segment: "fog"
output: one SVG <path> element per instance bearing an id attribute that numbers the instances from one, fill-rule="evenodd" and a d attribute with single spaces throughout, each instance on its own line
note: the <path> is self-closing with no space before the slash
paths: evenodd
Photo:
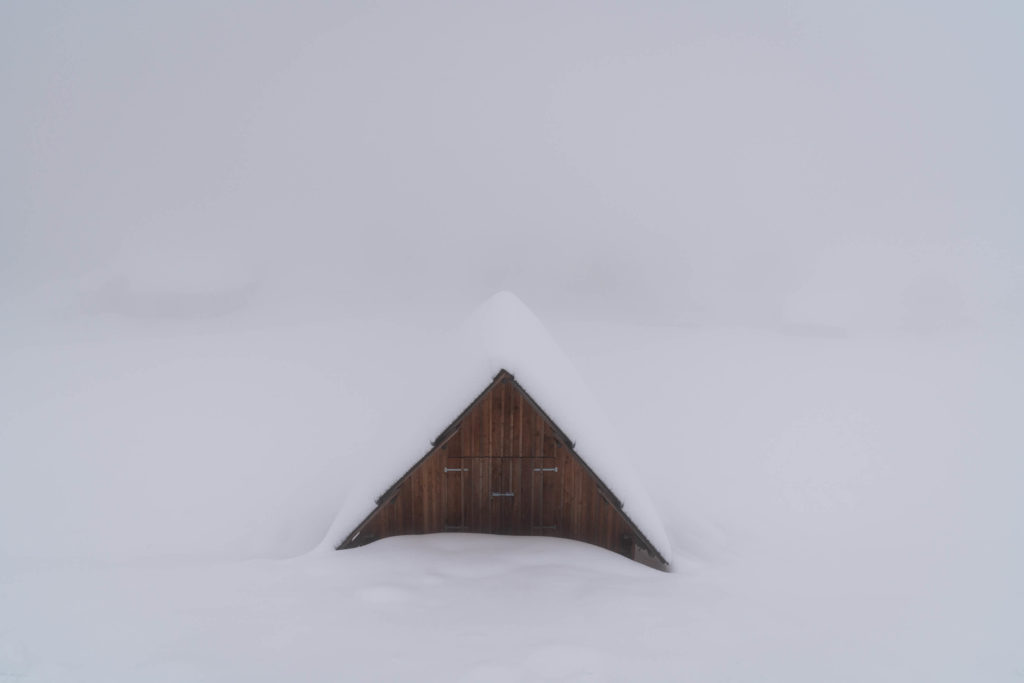
<path id="1" fill-rule="evenodd" d="M 431 363 L 430 342 L 497 290 L 513 290 L 550 326 L 576 363 L 601 353 L 613 359 L 588 374 L 634 373 L 655 387 L 654 372 L 724 376 L 736 358 L 707 349 L 683 359 L 667 343 L 679 332 L 741 331 L 828 343 L 864 339 L 845 363 L 870 365 L 872 339 L 962 340 L 924 353 L 949 358 L 935 373 L 1015 363 L 1001 352 L 982 362 L 984 344 L 1012 349 L 1024 319 L 1024 198 L 1023 11 L 1011 4 L 955 5 L 779 3 L 291 3 L 70 4 L 6 2 L 0 10 L 0 378 L 4 548 L 10 554 L 51 554 L 53 534 L 67 535 L 61 553 L 151 553 L 156 536 L 167 553 L 290 554 L 315 545 L 344 497 L 355 459 L 379 428 L 411 365 Z M 692 425 L 693 409 L 641 383 L 628 398 L 636 413 L 624 429 L 652 430 L 644 415 L 667 409 Z M 983 402 L 1013 406 L 1011 385 L 979 373 L 968 383 Z M 624 324 L 665 330 L 646 358 L 619 342 Z M 753 335 L 730 346 L 763 361 L 771 343 Z M 766 392 L 753 371 L 730 385 L 737 394 Z M 782 412 L 803 410 L 809 395 L 779 395 Z M 652 431 L 652 449 L 680 440 L 663 429 Z M 593 333 L 570 324 L 612 325 Z M 622 401 L 609 386 L 599 400 Z"/>
<path id="2" fill-rule="evenodd" d="M 267 306 L 309 316 L 465 308 L 504 287 L 561 316 L 666 323 L 695 322 L 845 333 L 866 330 L 933 332 L 1019 325 L 1022 315 L 1024 107 L 1024 10 L 1012 2 L 952 3 L 690 2 L 302 3 L 184 2 L 153 7 L 127 3 L 6 2 L 0 12 L 0 279 L 6 304 L 173 318 L 215 316 L 248 306 Z"/>
<path id="3" fill-rule="evenodd" d="M 472 680 L 1020 680 L 1024 634 L 1024 459 L 1024 266 L 1024 3 L 887 1 L 491 2 L 9 1 L 0 3 L 0 677 L 27 681 L 266 680 Z M 440 433 L 454 374 L 438 370 L 453 327 L 499 290 L 520 296 L 564 355 L 625 446 L 612 455 L 636 469 L 643 500 L 664 525 L 674 573 L 663 574 L 583 543 L 459 535 L 388 539 L 352 551 L 315 553 L 336 515 L 381 477 L 385 455 L 412 464 L 426 452 L 381 453 L 388 438 Z M 571 434 L 586 461 L 590 427 Z"/>

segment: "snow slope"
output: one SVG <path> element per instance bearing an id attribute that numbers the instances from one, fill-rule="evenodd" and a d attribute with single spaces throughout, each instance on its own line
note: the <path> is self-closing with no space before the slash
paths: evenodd
<path id="1" fill-rule="evenodd" d="M 418 353 L 428 357 L 424 365 L 427 376 L 408 381 L 396 408 L 388 412 L 394 417 L 367 441 L 375 444 L 368 455 L 374 469 L 366 472 L 366 479 L 340 511 L 320 548 L 332 551 L 377 505 L 375 500 L 430 449 L 430 442 L 472 402 L 502 368 L 512 373 L 528 393 L 575 443 L 575 449 L 623 504 L 623 509 L 667 561 L 671 562 L 671 545 L 651 500 L 629 463 L 630 453 L 615 435 L 615 430 L 575 368 L 538 319 L 514 293 L 502 291 L 485 300 L 457 330 L 426 350 L 421 348 Z"/>
<path id="2" fill-rule="evenodd" d="M 373 432 L 408 376 L 395 362 L 442 335 L 435 324 L 359 321 L 277 328 L 255 315 L 231 321 L 232 330 L 172 334 L 109 321 L 93 329 L 23 325 L 4 341 L 3 371 L 22 391 L 3 394 L 0 517 L 0 680 L 25 682 L 98 681 L 420 680 L 1015 681 L 1021 677 L 1024 634 L 1024 517 L 1021 506 L 1024 365 L 1014 336 L 803 336 L 768 330 L 582 324 L 555 319 L 551 333 L 589 381 L 595 396 L 636 439 L 631 459 L 663 520 L 675 553 L 674 574 L 659 573 L 597 548 L 569 541 L 459 535 L 388 539 L 351 551 L 266 560 L 311 549 L 329 526 L 339 501 L 361 481 L 362 434 Z"/>
<path id="3" fill-rule="evenodd" d="M 1021 3 L 796 2 L 246 2 L 100 3 L 0 2 L 0 528 L 0 683 L 405 680 L 1017 682 L 1024 680 L 1024 192 L 1024 89 Z M 663 525 L 675 572 L 659 573 L 600 549 L 566 541 L 462 536 L 390 539 L 347 553 L 314 553 L 344 500 L 363 506 L 373 478 L 396 476 L 464 401 L 459 381 L 450 400 L 412 390 L 428 379 L 449 331 L 481 298 L 506 287 L 524 295 L 629 444 L 627 457 Z M 600 461 L 604 440 L 567 409 L 561 425 Z M 386 452 L 382 426 L 402 419 L 415 443 Z M 544 392 L 523 367 L 517 373 L 529 391 Z"/>

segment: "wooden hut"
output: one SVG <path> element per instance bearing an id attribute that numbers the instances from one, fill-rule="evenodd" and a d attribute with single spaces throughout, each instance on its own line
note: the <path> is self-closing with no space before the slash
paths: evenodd
<path id="1" fill-rule="evenodd" d="M 449 532 L 555 536 L 594 544 L 660 569 L 669 567 L 666 559 L 627 514 L 622 502 L 588 465 L 569 438 L 507 370 L 501 369 L 488 385 L 434 440 L 429 451 L 376 500 L 376 508 L 349 533 L 336 549 L 358 547 L 389 536 Z"/>

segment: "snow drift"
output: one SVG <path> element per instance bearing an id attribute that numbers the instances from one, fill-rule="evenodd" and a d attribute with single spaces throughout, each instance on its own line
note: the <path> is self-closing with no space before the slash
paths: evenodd
<path id="1" fill-rule="evenodd" d="M 375 510 L 377 498 L 430 448 L 430 440 L 455 419 L 501 369 L 509 371 L 575 444 L 576 451 L 624 505 L 623 509 L 667 561 L 671 563 L 671 543 L 647 493 L 630 464 L 629 457 L 611 423 L 574 366 L 536 316 L 516 295 L 503 290 L 489 298 L 459 327 L 430 350 L 435 357 L 420 377 L 411 378 L 397 406 L 390 411 L 391 419 L 376 438 L 370 439 L 374 452 L 366 454 L 372 468 L 338 514 L 320 548 L 335 548 L 362 519 Z"/>

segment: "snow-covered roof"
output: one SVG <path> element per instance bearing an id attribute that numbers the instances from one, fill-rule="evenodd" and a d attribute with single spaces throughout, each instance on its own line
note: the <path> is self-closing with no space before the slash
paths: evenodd
<path id="1" fill-rule="evenodd" d="M 431 448 L 431 439 L 456 419 L 498 372 L 506 369 L 568 437 L 574 441 L 574 449 L 619 500 L 623 510 L 667 562 L 671 562 L 669 539 L 648 495 L 629 462 L 629 453 L 622 446 L 611 424 L 574 366 L 531 310 L 514 294 L 502 291 L 485 301 L 440 347 L 419 387 L 410 387 L 406 410 L 417 414 L 394 415 L 392 423 L 405 426 L 395 430 L 392 424 L 375 444 L 365 482 L 352 493 L 336 517 L 320 548 L 335 548 L 377 505 L 376 499 Z"/>

